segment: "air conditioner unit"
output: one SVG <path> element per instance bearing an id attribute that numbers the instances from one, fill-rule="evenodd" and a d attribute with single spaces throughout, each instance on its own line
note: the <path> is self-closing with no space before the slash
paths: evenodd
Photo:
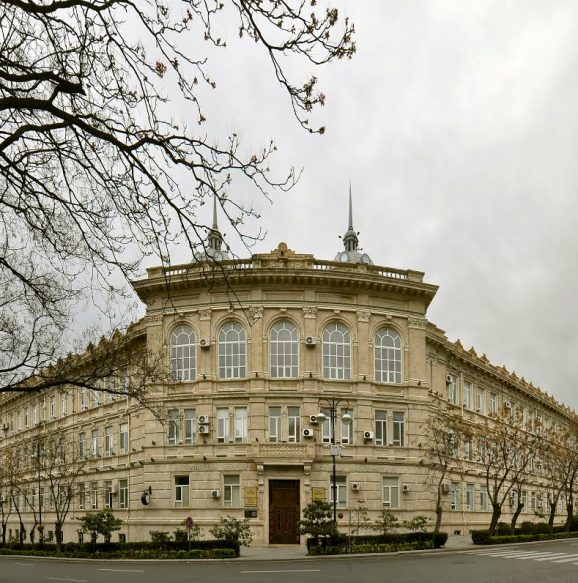
<path id="1" fill-rule="evenodd" d="M 308 438 L 314 437 L 313 436 L 313 429 L 309 428 L 304 428 L 302 431 L 302 433 L 303 437 Z"/>
<path id="2" fill-rule="evenodd" d="M 221 494 L 221 491 L 217 489 L 215 489 L 211 491 L 211 497 L 214 498 L 220 498 Z"/>
<path id="3" fill-rule="evenodd" d="M 109 493 L 114 495 L 115 494 L 117 493 L 117 489 L 115 484 L 113 484 L 110 489 L 109 492 Z"/>
<path id="4" fill-rule="evenodd" d="M 198 424 L 201 425 L 208 425 L 210 422 L 210 416 L 208 415 L 199 415 L 198 418 Z"/>
<path id="5" fill-rule="evenodd" d="M 453 381 L 454 383 L 454 377 L 452 375 L 448 374 L 446 376 L 446 384 L 450 385 Z"/>
<path id="6" fill-rule="evenodd" d="M 543 508 L 544 506 L 544 505 L 543 501 L 538 501 L 537 503 L 537 507 L 539 508 Z"/>
<path id="7" fill-rule="evenodd" d="M 308 346 L 314 346 L 317 344 L 317 340 L 316 337 L 312 336 L 307 336 L 305 339 L 305 344 Z"/>
<path id="8" fill-rule="evenodd" d="M 391 507 L 391 502 L 387 501 L 384 501 L 383 504 L 383 506 L 388 508 Z"/>
<path id="9" fill-rule="evenodd" d="M 198 428 L 198 433 L 201 434 L 208 434 L 210 433 L 210 429 L 208 425 L 200 425 Z"/>
<path id="10" fill-rule="evenodd" d="M 451 503 L 450 509 L 452 510 L 456 510 L 457 507 L 455 503 Z"/>
<path id="11" fill-rule="evenodd" d="M 450 491 L 450 485 L 446 483 L 443 483 L 441 487 L 441 491 L 444 493 L 449 493 Z"/>
<path id="12" fill-rule="evenodd" d="M 402 492 L 410 492 L 410 485 L 408 484 L 403 484 L 402 487 Z"/>
<path id="13" fill-rule="evenodd" d="M 206 349 L 210 348 L 210 338 L 201 338 L 199 341 L 199 347 L 202 349 Z"/>
<path id="14" fill-rule="evenodd" d="M 319 423 L 319 419 L 318 419 L 317 415 L 310 415 L 309 418 L 309 422 L 312 424 L 317 424 Z"/>
<path id="15" fill-rule="evenodd" d="M 372 431 L 364 431 L 363 436 L 364 440 L 373 440 L 374 438 L 374 432 Z"/>
<path id="16" fill-rule="evenodd" d="M 511 409 L 511 402 L 509 400 L 505 400 L 504 403 L 504 407 L 508 409 Z"/>
<path id="17" fill-rule="evenodd" d="M 351 489 L 354 491 L 360 491 L 361 489 L 361 483 L 357 482 L 352 482 L 351 485 Z"/>

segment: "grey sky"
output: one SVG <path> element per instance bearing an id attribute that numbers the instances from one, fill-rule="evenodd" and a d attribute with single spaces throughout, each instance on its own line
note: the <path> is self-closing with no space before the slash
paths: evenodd
<path id="1" fill-rule="evenodd" d="M 516 2 L 337 0 L 332 3 L 355 22 L 358 53 L 351 62 L 340 62 L 318 72 L 303 67 L 303 74 L 316 73 L 328 105 L 314 116 L 317 125 L 327 125 L 325 137 L 307 135 L 290 115 L 289 101 L 274 82 L 270 64 L 251 43 L 236 40 L 234 24 L 225 32 L 230 45 L 211 69 L 219 87 L 206 106 L 208 134 L 239 130 L 248 150 L 274 137 L 279 147 L 274 168 L 303 167 L 301 182 L 288 194 L 277 196 L 272 206 L 248 192 L 231 192 L 249 199 L 261 210 L 268 235 L 253 251 L 269 251 L 282 239 L 295 251 L 313 253 L 317 258 L 331 259 L 342 246 L 338 236 L 346 230 L 347 193 L 351 180 L 354 197 L 354 216 L 362 247 L 377 264 L 426 271 L 426 280 L 441 287 L 427 315 L 453 340 L 460 338 L 467 349 L 473 344 L 479 354 L 485 352 L 493 363 L 503 365 L 578 409 L 577 256 L 578 111 L 578 3 L 571 1 Z M 232 243 L 237 255 L 249 255 L 246 251 Z"/>

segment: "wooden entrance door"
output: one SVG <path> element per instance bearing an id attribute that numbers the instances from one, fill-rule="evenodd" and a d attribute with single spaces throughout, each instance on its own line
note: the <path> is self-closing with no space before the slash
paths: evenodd
<path id="1" fill-rule="evenodd" d="M 299 495 L 299 480 L 269 480 L 269 544 L 300 544 L 299 529 L 300 510 Z"/>

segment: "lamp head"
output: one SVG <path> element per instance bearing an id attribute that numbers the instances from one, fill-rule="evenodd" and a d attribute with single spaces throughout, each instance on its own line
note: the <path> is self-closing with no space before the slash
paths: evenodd
<path id="1" fill-rule="evenodd" d="M 344 424 L 348 425 L 352 423 L 352 416 L 348 413 L 346 413 L 342 415 L 341 420 Z"/>
<path id="2" fill-rule="evenodd" d="M 327 418 L 327 416 L 322 412 L 320 412 L 316 414 L 316 415 L 318 422 L 323 423 Z"/>

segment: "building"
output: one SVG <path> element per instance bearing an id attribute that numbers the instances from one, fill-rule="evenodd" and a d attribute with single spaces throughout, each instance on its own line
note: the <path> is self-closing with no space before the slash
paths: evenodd
<path id="1" fill-rule="evenodd" d="M 17 495 L 24 527 L 30 532 L 38 512 L 47 537 L 56 519 L 54 499 L 65 486 L 51 496 L 44 471 L 35 472 L 42 454 L 39 442 L 58 438 L 74 445 L 79 466 L 64 531 L 65 540 L 77 540 L 73 517 L 92 509 L 111 507 L 124 522 L 120 540 L 149 540 L 149 530 L 174 532 L 188 515 L 206 531 L 226 514 L 250 518 L 255 544 L 300 543 L 297 522 L 305 505 L 313 499 L 332 499 L 333 452 L 338 523 L 345 530 L 351 510 L 364 506 L 372 515 L 387 507 L 402 520 L 419 514 L 434 515 L 434 497 L 424 457 L 427 419 L 442 402 L 476 424 L 505 406 L 518 407 L 525 415 L 576 428 L 576 414 L 528 383 L 448 338 L 425 316 L 438 288 L 424 281 L 422 272 L 379 267 L 359 251 L 351 215 L 342 250 L 332 262 L 295 252 L 282 243 L 270 253 L 239 260 L 226 258 L 215 217 L 205 254 L 189 265 L 149 269 L 146 278 L 132 283 L 146 307 L 146 315 L 113 343 L 103 343 L 59 365 L 83 370 L 92 363 L 110 359 L 110 345 L 122 364 L 113 368 L 120 373 L 101 379 L 101 388 L 121 391 L 121 395 L 82 388 L 56 389 L 39 394 L 3 394 L 0 403 L 0 449 L 16 453 L 21 483 Z M 474 460 L 470 469 L 448 474 L 443 529 L 462 533 L 488 525 L 491 508 Z M 154 354 L 170 369 L 171 381 L 142 374 L 137 355 Z M 541 502 L 543 478 L 528 481 L 523 519 L 534 519 Z M 149 409 L 122 391 L 146 380 Z M 4 522 L 14 537 L 22 527 L 15 511 Z M 6 479 L 0 484 L 4 511 L 13 504 Z M 334 432 L 339 451 L 330 448 Z M 212 257 L 223 261 L 216 265 L 206 261 Z M 332 427 L 331 405 L 337 414 Z"/>

